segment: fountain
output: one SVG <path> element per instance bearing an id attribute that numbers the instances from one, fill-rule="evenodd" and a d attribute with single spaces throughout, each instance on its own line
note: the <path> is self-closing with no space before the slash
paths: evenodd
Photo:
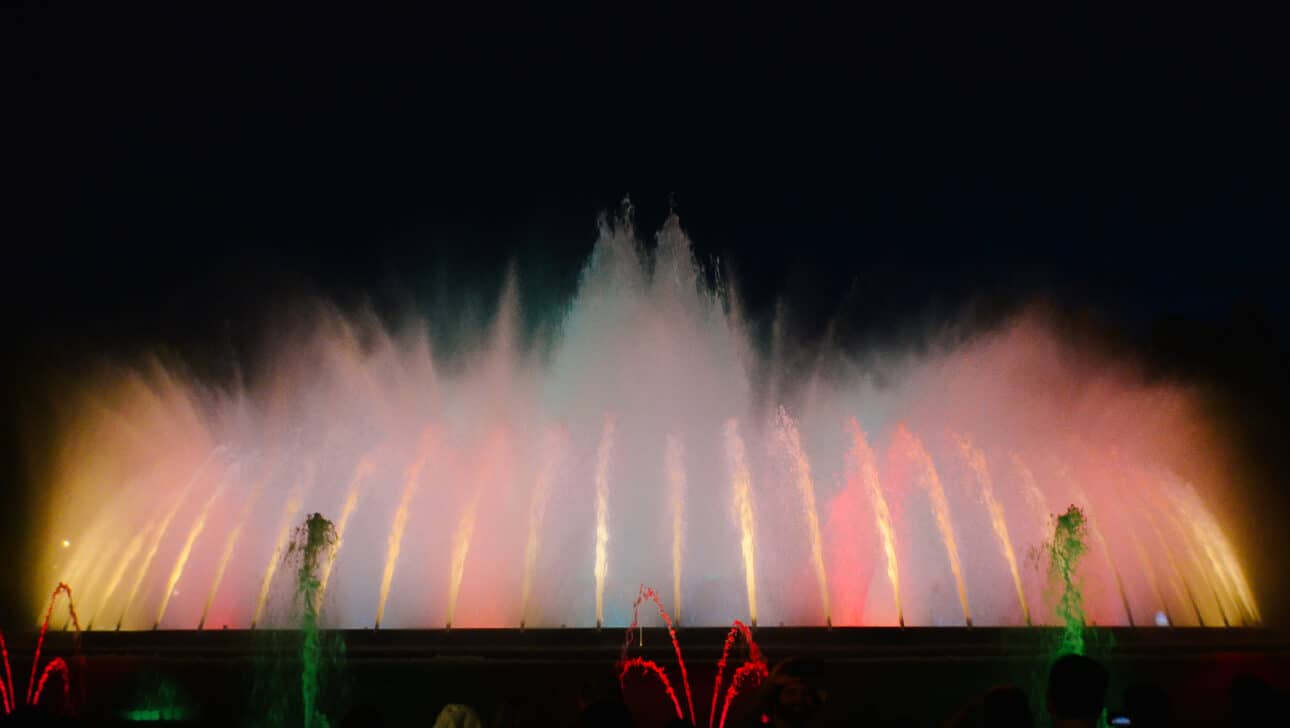
<path id="1" fill-rule="evenodd" d="M 650 244 L 625 220 L 606 221 L 571 299 L 556 312 L 524 310 L 522 272 L 510 277 L 477 337 L 447 338 L 436 319 L 384 322 L 363 311 L 343 313 L 324 305 L 276 332 L 277 340 L 233 382 L 206 381 L 156 362 L 94 374 L 72 393 L 46 485 L 52 504 L 40 535 L 49 546 L 35 576 L 77 584 L 91 628 L 174 630 L 287 626 L 267 606 L 294 588 L 278 568 L 301 513 L 338 513 L 334 545 L 318 563 L 318 615 L 337 628 L 626 626 L 632 589 L 641 582 L 667 584 L 686 626 L 757 625 L 1054 625 L 1063 617 L 1041 604 L 1042 578 L 1019 567 L 1017 554 L 1048 540 L 1048 503 L 1076 503 L 1090 520 L 1082 607 L 1098 625 L 1152 624 L 1158 612 L 1175 625 L 1258 624 L 1262 615 L 1224 515 L 1214 508 L 1239 488 L 1221 466 L 1229 454 L 1190 392 L 1070 345 L 1040 314 L 1024 313 L 985 332 L 932 338 L 925 347 L 856 351 L 822 347 L 804 373 L 778 321 L 768 343 L 757 339 L 732 289 L 696 261 L 678 220 L 671 218 Z"/>

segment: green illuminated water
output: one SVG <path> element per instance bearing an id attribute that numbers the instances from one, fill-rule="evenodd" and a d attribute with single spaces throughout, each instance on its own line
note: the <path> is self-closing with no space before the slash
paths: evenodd
<path id="1" fill-rule="evenodd" d="M 318 621 L 320 588 L 319 568 L 321 558 L 329 554 L 336 541 L 336 532 L 333 524 L 318 513 L 313 513 L 297 531 L 288 553 L 289 560 L 293 555 L 299 556 L 300 562 L 297 572 L 296 597 L 302 605 L 301 633 L 302 639 L 300 651 L 302 708 L 305 728 L 328 728 L 328 721 L 318 708 L 318 699 L 323 653 Z"/>
<path id="2" fill-rule="evenodd" d="M 121 712 L 119 717 L 126 722 L 148 722 L 181 721 L 191 719 L 195 713 L 191 708 L 192 702 L 188 696 L 173 679 L 155 674 L 144 674 L 141 679 L 130 708 Z"/>
<path id="3" fill-rule="evenodd" d="M 336 532 L 332 522 L 315 512 L 295 529 L 283 559 L 295 570 L 289 611 L 273 621 L 293 626 L 290 631 L 272 629 L 262 632 L 265 644 L 252 689 L 252 722 L 260 727 L 303 726 L 307 728 L 329 728 L 328 715 L 343 709 L 345 687 L 341 675 L 345 650 L 340 635 L 323 630 L 321 617 L 322 605 L 321 571 L 336 544 Z"/>
<path id="4" fill-rule="evenodd" d="M 1048 546 L 1049 561 L 1048 572 L 1050 580 L 1059 591 L 1055 609 L 1063 627 L 1058 643 L 1054 651 L 1054 657 L 1069 654 L 1085 654 L 1085 615 L 1078 571 L 1079 562 L 1087 550 L 1087 520 L 1082 510 L 1072 504 L 1064 514 L 1057 516 L 1053 540 Z"/>

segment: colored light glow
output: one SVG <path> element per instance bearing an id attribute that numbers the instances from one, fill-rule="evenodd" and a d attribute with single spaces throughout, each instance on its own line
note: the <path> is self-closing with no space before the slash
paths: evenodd
<path id="1" fill-rule="evenodd" d="M 361 627 L 390 618 L 400 627 L 439 627 L 456 615 L 473 625 L 585 626 L 625 617 L 605 607 L 641 579 L 666 584 L 688 627 L 750 621 L 938 624 L 962 614 L 984 624 L 1052 623 L 1056 617 L 1041 606 L 1039 577 L 1022 571 L 1021 556 L 1051 537 L 1050 510 L 1072 502 L 1086 508 L 1092 556 L 1084 564 L 1090 620 L 1105 625 L 1151 621 L 1158 608 L 1175 622 L 1258 624 L 1257 589 L 1233 539 L 1223 504 L 1240 498 L 1239 485 L 1221 466 L 1231 455 L 1188 389 L 1146 379 L 1063 338 L 1062 330 L 1037 315 L 1021 315 L 988 331 L 919 348 L 838 354 L 821 349 L 819 376 L 803 377 L 782 321 L 764 348 L 740 313 L 737 295 L 696 264 L 686 236 L 672 219 L 648 246 L 627 226 L 607 224 L 572 297 L 552 327 L 525 330 L 513 281 L 501 297 L 491 335 L 448 337 L 437 318 L 399 329 L 324 307 L 263 351 L 245 382 L 215 387 L 183 369 L 154 364 L 84 379 L 95 391 L 65 394 L 72 420 L 50 448 L 48 531 L 35 535 L 36 579 L 74 578 L 92 623 L 128 629 L 191 628 L 207 621 L 240 629 L 265 619 L 267 598 L 281 591 L 284 535 L 303 511 L 336 517 L 339 543 L 320 565 L 328 627 Z M 480 475 L 499 433 L 507 433 L 503 475 Z M 1147 497 L 1116 503 L 1130 474 Z M 971 440 L 970 468 L 952 436 Z M 31 594 L 32 615 L 40 615 L 45 594 Z M 1124 524 L 1151 523 L 1150 531 L 1126 534 Z M 834 503 L 850 510 L 834 519 Z"/>

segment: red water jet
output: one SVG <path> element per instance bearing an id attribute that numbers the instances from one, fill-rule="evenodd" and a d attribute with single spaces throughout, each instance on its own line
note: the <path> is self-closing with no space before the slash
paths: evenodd
<path id="1" fill-rule="evenodd" d="M 652 600 L 656 606 L 669 634 L 678 662 L 680 669 L 690 717 L 693 723 L 697 720 L 693 705 L 690 685 L 688 679 L 688 674 L 672 621 L 656 591 L 652 588 L 642 585 L 637 598 L 633 604 L 633 620 L 627 631 L 623 649 L 620 656 L 620 662 L 625 661 L 635 631 L 638 627 L 638 612 L 640 604 L 647 599 Z M 684 718 L 678 707 L 678 717 Z"/>
<path id="2" fill-rule="evenodd" d="M 64 660 L 60 656 L 49 661 L 42 673 L 30 704 L 37 705 L 50 674 L 55 671 L 59 672 L 62 679 L 64 699 L 64 705 L 70 704 L 70 677 L 68 668 Z"/>
<path id="3" fill-rule="evenodd" d="M 51 593 L 50 601 L 40 630 L 36 648 L 33 659 L 31 675 L 29 682 L 27 694 L 27 704 L 34 704 L 33 693 L 36 683 L 36 673 L 44 640 L 53 611 L 60 593 L 66 594 L 68 608 L 72 622 L 75 627 L 78 638 L 81 630 L 74 607 L 71 589 L 66 583 L 60 582 Z"/>
<path id="4" fill-rule="evenodd" d="M 26 699 L 26 705 L 36 705 L 41 695 L 50 674 L 56 671 L 61 675 L 63 682 L 64 705 L 70 705 L 70 673 L 66 662 L 60 657 L 53 658 L 45 667 L 38 681 L 36 677 L 44 638 L 59 594 L 66 593 L 71 623 L 75 626 L 78 641 L 81 630 L 73 604 L 72 593 L 68 585 L 60 582 L 51 594 L 49 606 L 44 617 L 32 663 L 32 669 Z M 0 707 L 5 715 L 11 714 L 15 708 L 16 695 L 13 684 L 12 672 L 6 643 L 2 632 L 0 632 L 0 660 L 4 666 L 4 676 L 0 683 Z"/>
<path id="5" fill-rule="evenodd" d="M 730 689 L 735 691 L 741 672 L 748 673 L 743 670 L 751 665 L 760 666 L 760 673 L 766 673 L 765 661 L 758 647 L 752 637 L 750 629 L 739 620 L 735 620 L 723 645 L 722 653 L 718 663 L 714 686 L 709 722 L 709 728 L 712 728 L 715 719 L 717 702 L 721 694 L 721 687 L 730 652 L 739 636 L 743 636 L 749 650 L 749 655 L 745 663 L 738 668 L 732 678 Z M 725 706 L 722 711 L 722 724 L 724 724 L 726 711 L 733 695 L 728 693 Z"/>
<path id="6" fill-rule="evenodd" d="M 14 693 L 12 677 L 6 643 L 2 632 L 0 632 L 0 658 L 3 662 L 5 670 L 4 681 L 0 683 L 0 696 L 4 699 L 0 705 L 6 714 L 10 713 L 14 708 Z"/>
<path id="7" fill-rule="evenodd" d="M 672 702 L 678 719 L 685 719 L 675 692 L 664 670 L 654 661 L 639 657 L 619 661 L 619 680 L 621 686 L 629 671 L 633 668 L 639 668 L 643 671 L 655 674 L 662 683 L 666 693 Z"/>
<path id="8" fill-rule="evenodd" d="M 724 728 L 729 708 L 733 698 L 746 688 L 755 688 L 768 677 L 769 672 L 764 662 L 758 661 L 749 661 L 739 667 L 735 672 L 726 693 L 722 708 L 721 717 L 718 728 Z"/>

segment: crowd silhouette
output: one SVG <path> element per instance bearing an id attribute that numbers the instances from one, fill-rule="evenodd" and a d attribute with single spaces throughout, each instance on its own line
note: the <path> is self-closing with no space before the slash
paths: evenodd
<path id="1" fill-rule="evenodd" d="M 1001 685 L 969 699 L 963 707 L 942 722 L 948 728 L 1030 728 L 1041 725 L 1056 728 L 1093 728 L 1098 726 L 1155 728 L 1180 725 L 1200 725 L 1204 722 L 1173 712 L 1169 691 L 1161 685 L 1145 682 L 1132 683 L 1118 697 L 1108 695 L 1112 676 L 1105 666 L 1090 657 L 1071 654 L 1060 657 L 1051 664 L 1042 696 L 1032 696 L 1015 685 Z M 431 725 L 435 728 L 634 728 L 647 728 L 650 722 L 639 722 L 633 715 L 615 672 L 608 671 L 583 683 L 577 693 L 577 713 L 572 722 L 559 720 L 553 704 L 531 696 L 513 696 L 499 702 L 485 718 L 474 706 L 450 702 L 416 722 L 388 720 L 381 705 L 357 703 L 338 724 L 341 728 L 383 728 L 388 725 Z M 924 705 L 907 705 L 904 714 L 871 719 L 828 715 L 829 692 L 822 686 L 826 681 L 822 663 L 788 658 L 778 663 L 756 689 L 737 701 L 725 724 L 731 728 L 811 728 L 836 725 L 926 725 Z M 1230 682 L 1227 726 L 1281 726 L 1290 724 L 1290 699 L 1284 691 L 1254 674 L 1242 673 Z M 25 708 L 0 720 L 0 726 L 98 724 Z M 666 728 L 695 728 L 688 719 L 674 718 L 666 723 Z M 954 686 L 932 684 L 927 689 L 950 692 Z"/>

